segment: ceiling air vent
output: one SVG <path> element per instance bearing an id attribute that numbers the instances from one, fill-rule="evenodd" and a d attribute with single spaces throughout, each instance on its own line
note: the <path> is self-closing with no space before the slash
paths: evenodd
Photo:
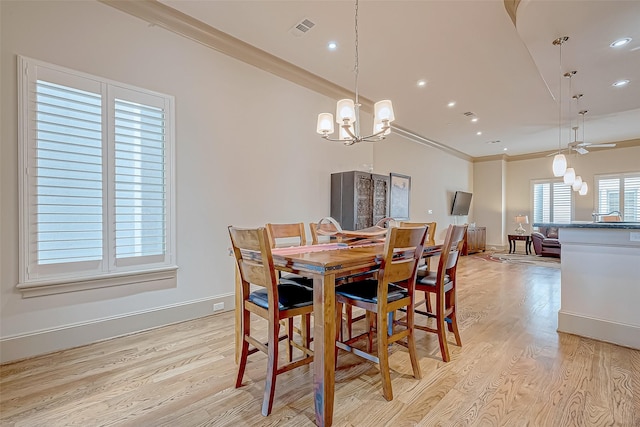
<path id="1" fill-rule="evenodd" d="M 466 112 L 462 114 L 466 116 L 467 116 L 467 117 L 476 115 L 472 112 Z"/>
<path id="2" fill-rule="evenodd" d="M 297 37 L 299 37 L 307 33 L 311 28 L 315 26 L 315 23 L 308 19 L 304 19 L 298 23 L 292 28 L 291 28 L 289 32 L 293 35 Z"/>

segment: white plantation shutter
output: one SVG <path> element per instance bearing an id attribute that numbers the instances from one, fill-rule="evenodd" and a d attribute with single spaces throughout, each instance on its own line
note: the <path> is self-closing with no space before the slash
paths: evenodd
<path id="1" fill-rule="evenodd" d="M 55 264 L 102 259 L 103 216 L 101 95 L 38 80 L 36 84 L 35 103 L 35 140 L 36 144 L 35 169 L 32 173 L 35 183 L 35 209 L 30 218 L 34 232 L 31 236 L 31 246 L 36 249 L 35 258 L 38 265 Z"/>
<path id="2" fill-rule="evenodd" d="M 144 274 L 175 269 L 173 244 L 174 222 L 171 203 L 173 188 L 173 139 L 172 134 L 173 98 L 33 60 L 20 57 L 21 157 L 25 173 L 20 178 L 21 210 L 21 275 L 19 288 L 32 286 L 32 282 L 58 284 L 63 280 L 78 282 L 115 277 L 122 278 L 124 273 Z"/>
<path id="3" fill-rule="evenodd" d="M 600 213 L 609 213 L 615 211 L 620 212 L 623 221 L 640 221 L 640 173 L 622 174 L 596 177 L 597 195 L 597 211 Z"/>
<path id="4" fill-rule="evenodd" d="M 164 143 L 164 114 L 163 109 L 117 99 L 115 103 L 115 192 L 116 258 L 139 256 L 162 255 L 165 250 L 165 183 L 164 160 L 165 156 Z"/>
<path id="5" fill-rule="evenodd" d="M 572 190 L 571 186 L 565 184 L 561 181 L 539 181 L 533 183 L 532 197 L 533 213 L 534 222 L 543 222 L 566 223 L 571 222 L 573 207 Z"/>

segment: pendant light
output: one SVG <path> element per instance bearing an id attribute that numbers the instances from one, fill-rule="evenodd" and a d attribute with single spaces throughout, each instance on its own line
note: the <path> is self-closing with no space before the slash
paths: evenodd
<path id="1" fill-rule="evenodd" d="M 359 69 L 358 38 L 358 0 L 355 0 L 355 7 L 355 101 L 351 99 L 344 99 L 337 101 L 336 112 L 336 123 L 340 126 L 338 139 L 330 137 L 334 130 L 333 115 L 330 113 L 321 113 L 318 115 L 317 128 L 317 132 L 321 137 L 330 141 L 336 141 L 343 142 L 346 146 L 361 142 L 374 142 L 382 140 L 391 133 L 391 124 L 395 119 L 391 100 L 383 100 L 379 101 L 374 104 L 374 115 L 373 134 L 364 137 L 360 133 L 360 108 L 358 84 Z"/>
<path id="2" fill-rule="evenodd" d="M 558 144 L 558 152 L 555 156 L 553 161 L 552 168 L 554 176 L 559 177 L 563 177 L 567 168 L 567 163 L 566 158 L 561 151 L 561 127 L 562 105 L 562 93 L 561 89 L 562 85 L 562 46 L 569 38 L 567 35 L 554 40 L 551 44 L 559 46 L 560 58 L 559 98 L 558 102 L 559 106 L 558 129 L 559 129 Z"/>

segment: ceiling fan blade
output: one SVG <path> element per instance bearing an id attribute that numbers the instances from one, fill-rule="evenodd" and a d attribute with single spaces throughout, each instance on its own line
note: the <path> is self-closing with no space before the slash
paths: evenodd
<path id="1" fill-rule="evenodd" d="M 617 145 L 614 143 L 606 143 L 602 144 L 591 144 L 587 145 L 590 147 L 607 148 L 614 147 Z"/>

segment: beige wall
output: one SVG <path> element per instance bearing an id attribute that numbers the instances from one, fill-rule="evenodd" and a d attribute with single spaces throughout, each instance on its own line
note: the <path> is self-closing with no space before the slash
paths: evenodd
<path id="1" fill-rule="evenodd" d="M 457 190 L 472 191 L 473 185 L 473 166 L 470 162 L 448 155 L 435 148 L 409 141 L 397 136 L 393 135 L 392 143 L 382 142 L 374 145 L 374 166 L 377 173 L 385 173 L 393 172 L 411 176 L 410 209 L 410 220 L 420 222 L 437 222 L 436 241 L 443 241 L 448 224 L 473 221 L 474 208 L 472 202 L 472 209 L 469 217 L 451 217 L 450 212 L 453 195 Z"/>
<path id="2" fill-rule="evenodd" d="M 487 248 L 502 248 L 506 237 L 505 228 L 505 219 L 504 215 L 505 201 L 506 161 L 501 159 L 491 161 L 474 163 L 474 185 L 475 213 L 476 225 L 486 227 Z"/>
<path id="3" fill-rule="evenodd" d="M 572 155 L 568 157 L 568 162 L 589 186 L 589 191 L 587 195 L 581 196 L 574 192 L 575 207 L 574 220 L 579 221 L 590 221 L 595 205 L 594 176 L 600 174 L 640 171 L 640 145 L 635 147 L 621 148 L 593 151 L 585 155 Z M 507 230 L 515 229 L 516 225 L 512 219 L 519 213 L 527 213 L 531 218 L 532 207 L 531 190 L 532 180 L 553 178 L 551 167 L 552 157 L 542 157 L 535 159 L 507 162 L 507 176 L 506 193 L 507 207 L 506 214 Z"/>

